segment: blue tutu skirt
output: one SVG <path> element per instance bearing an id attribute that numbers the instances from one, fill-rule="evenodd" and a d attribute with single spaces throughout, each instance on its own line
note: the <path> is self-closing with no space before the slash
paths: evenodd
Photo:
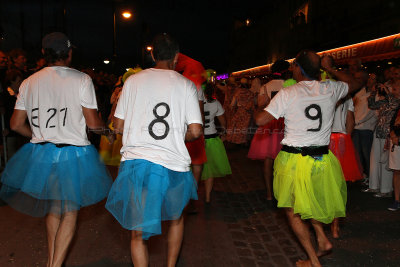
<path id="1" fill-rule="evenodd" d="M 170 170 L 162 166 L 143 159 L 136 159 L 121 162 L 118 176 L 111 189 L 107 200 L 106 207 L 124 228 L 142 232 L 142 238 L 146 240 L 152 236 L 161 234 L 161 222 L 167 220 L 174 220 L 179 219 L 184 208 L 190 199 L 197 199 L 197 192 L 196 183 L 191 172 L 178 172 Z"/>
<path id="2" fill-rule="evenodd" d="M 112 184 L 112 179 L 105 166 L 101 161 L 96 149 L 92 145 L 79 147 L 73 146 L 58 147 L 51 143 L 41 144 L 36 144 L 28 143 L 21 148 L 10 160 L 6 166 L 1 178 L 2 186 L 0 192 L 0 197 L 16 210 L 35 217 L 43 217 L 49 213 L 60 214 L 67 212 L 79 210 L 82 207 L 91 205 L 100 201 L 106 197 Z"/>

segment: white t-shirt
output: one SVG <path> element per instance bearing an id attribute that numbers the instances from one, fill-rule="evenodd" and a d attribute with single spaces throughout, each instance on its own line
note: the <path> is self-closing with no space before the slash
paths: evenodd
<path id="1" fill-rule="evenodd" d="M 353 98 L 354 105 L 355 127 L 353 128 L 360 130 L 369 130 L 373 131 L 375 128 L 377 121 L 377 112 L 368 108 L 368 97 L 370 96 L 370 92 L 367 92 L 365 87 L 358 92 L 357 92 Z"/>
<path id="2" fill-rule="evenodd" d="M 297 147 L 312 146 L 321 146 L 329 144 L 335 106 L 338 100 L 346 96 L 348 92 L 348 85 L 343 82 L 325 81 L 327 82 L 311 81 L 302 81 L 294 85 L 280 90 L 265 109 L 268 112 L 277 119 L 284 116 L 285 122 L 285 129 L 284 138 L 281 143 L 285 145 Z"/>
<path id="3" fill-rule="evenodd" d="M 215 117 L 223 115 L 225 111 L 222 106 L 220 102 L 216 100 L 212 102 L 211 103 L 207 101 L 206 101 L 204 105 L 205 122 L 204 133 L 205 135 L 209 135 L 217 133 L 217 131 L 215 125 Z"/>
<path id="4" fill-rule="evenodd" d="M 205 102 L 205 98 L 204 93 L 201 87 L 199 88 L 197 88 L 197 93 L 198 101 Z"/>
<path id="5" fill-rule="evenodd" d="M 272 80 L 265 84 L 260 88 L 260 95 L 262 95 L 267 94 L 270 99 L 271 99 L 276 95 L 279 90 L 283 88 L 284 80 L 278 79 L 274 79 L 276 80 Z"/>
<path id="6" fill-rule="evenodd" d="M 56 66 L 51 67 L 47 67 L 32 75 L 22 82 L 20 87 L 15 109 L 22 110 L 26 110 L 29 121 L 32 131 L 31 143 L 50 142 L 57 144 L 68 144 L 80 146 L 90 145 L 86 133 L 86 122 L 82 110 L 82 106 L 91 109 L 97 109 L 97 105 L 94 87 L 91 79 L 88 75 L 77 70 L 66 67 Z"/>
<path id="7" fill-rule="evenodd" d="M 191 160 L 184 142 L 187 126 L 194 123 L 202 124 L 202 117 L 200 112 L 198 96 L 194 83 L 178 73 L 172 70 L 155 69 L 151 68 L 140 72 L 128 78 L 124 85 L 114 116 L 124 121 L 122 156 L 122 161 L 133 159 L 144 159 L 163 166 L 174 171 L 189 171 L 189 167 Z"/>
<path id="8" fill-rule="evenodd" d="M 354 112 L 354 108 L 352 99 L 350 98 L 343 103 L 337 106 L 335 110 L 334 119 L 332 127 L 332 132 L 341 133 L 347 134 L 346 133 L 346 120 L 348 112 L 349 111 Z"/>

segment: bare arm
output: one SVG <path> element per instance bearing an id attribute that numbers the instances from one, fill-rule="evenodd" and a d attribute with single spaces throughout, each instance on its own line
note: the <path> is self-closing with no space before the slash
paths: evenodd
<path id="1" fill-rule="evenodd" d="M 104 123 L 100 118 L 96 109 L 91 109 L 83 107 L 82 106 L 83 115 L 84 115 L 87 127 L 93 132 L 97 134 L 104 135 L 108 138 L 109 142 L 112 143 L 114 139 L 114 135 L 112 131 L 107 127 L 106 128 Z"/>
<path id="2" fill-rule="evenodd" d="M 346 133 L 351 135 L 354 128 L 355 123 L 354 112 L 350 111 L 347 111 L 346 122 Z"/>
<path id="3" fill-rule="evenodd" d="M 27 111 L 23 110 L 14 109 L 10 122 L 10 129 L 26 137 L 31 138 L 32 136 L 32 131 L 29 125 L 26 121 L 27 117 Z"/>
<path id="4" fill-rule="evenodd" d="M 96 109 L 91 109 L 83 107 L 82 108 L 83 114 L 85 118 L 86 124 L 89 129 L 92 130 L 97 133 L 101 130 L 104 130 L 105 126 L 103 122 L 100 118 Z"/>
<path id="5" fill-rule="evenodd" d="M 221 114 L 223 115 L 217 116 L 217 118 L 221 126 L 225 129 L 226 129 L 226 118 L 225 114 Z"/>
<path id="6" fill-rule="evenodd" d="M 204 107 L 204 103 L 203 101 L 199 101 L 199 105 L 202 117 L 203 124 L 203 126 L 205 122 Z"/>
<path id="7" fill-rule="evenodd" d="M 193 123 L 194 124 L 189 124 L 188 127 L 185 137 L 185 141 L 193 141 L 199 138 L 203 133 L 203 127 L 201 124 Z"/>
<path id="8" fill-rule="evenodd" d="M 264 110 L 262 110 L 257 112 L 256 112 L 254 116 L 255 122 L 258 126 L 262 126 L 265 125 L 274 119 L 276 118 L 273 116 L 268 112 Z"/>
<path id="9" fill-rule="evenodd" d="M 124 124 L 124 120 L 120 119 L 116 117 L 113 117 L 113 123 L 114 133 L 122 135 L 123 133 Z"/>
<path id="10" fill-rule="evenodd" d="M 322 58 L 321 63 L 322 68 L 335 77 L 339 80 L 344 82 L 348 84 L 349 89 L 348 90 L 348 94 L 350 94 L 356 91 L 362 87 L 364 83 L 360 80 L 354 79 L 352 75 L 346 73 L 341 71 L 338 71 L 333 68 L 331 59 L 328 59 L 330 58 L 326 56 Z"/>

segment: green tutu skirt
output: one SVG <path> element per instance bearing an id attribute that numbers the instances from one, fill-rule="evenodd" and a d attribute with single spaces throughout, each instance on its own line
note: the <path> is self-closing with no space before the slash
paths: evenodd
<path id="1" fill-rule="evenodd" d="M 213 138 L 205 139 L 205 149 L 207 158 L 207 162 L 204 165 L 201 179 L 206 180 L 209 178 L 219 177 L 223 177 L 232 173 L 228 158 L 226 152 L 224 145 L 222 141 L 218 136 Z"/>
<path id="2" fill-rule="evenodd" d="M 300 154 L 295 154 L 281 151 L 275 160 L 274 165 L 274 181 L 273 186 L 275 198 L 278 200 L 278 207 L 283 208 L 293 208 L 294 213 L 300 215 L 302 219 L 314 219 L 326 224 L 331 223 L 334 218 L 341 217 L 345 217 L 346 204 L 347 198 L 347 189 L 346 184 L 340 164 L 331 151 L 318 160 L 310 156 L 303 156 Z"/>

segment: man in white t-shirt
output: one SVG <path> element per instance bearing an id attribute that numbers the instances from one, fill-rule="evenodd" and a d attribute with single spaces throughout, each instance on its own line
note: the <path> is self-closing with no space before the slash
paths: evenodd
<path id="1" fill-rule="evenodd" d="M 72 48 L 68 37 L 58 31 L 44 36 L 42 43 L 42 51 L 49 66 L 32 75 L 21 84 L 17 100 L 10 124 L 11 129 L 31 139 L 30 143 L 26 144 L 10 159 L 2 176 L 2 186 L 0 196 L 14 208 L 24 213 L 37 217 L 46 216 L 46 224 L 48 247 L 48 258 L 47 267 L 61 267 L 63 263 L 75 232 L 79 208 L 101 201 L 106 197 L 111 186 L 112 180 L 102 162 L 100 162 L 98 152 L 90 143 L 86 134 L 87 127 L 100 134 L 106 134 L 104 124 L 98 114 L 94 86 L 89 76 L 69 67 L 72 57 Z M 109 130 L 108 137 L 114 136 Z"/>
<path id="2" fill-rule="evenodd" d="M 122 156 L 119 174 L 111 189 L 106 206 L 123 227 L 132 231 L 131 248 L 132 259 L 135 266 L 148 266 L 149 261 L 146 240 L 152 236 L 161 234 L 161 221 L 167 220 L 171 221 L 168 237 L 168 253 L 167 266 L 175 266 L 183 238 L 183 222 L 182 211 L 190 199 L 197 199 L 197 192 L 196 183 L 190 170 L 190 157 L 185 145 L 185 141 L 192 141 L 202 136 L 202 120 L 196 88 L 193 82 L 174 71 L 178 56 L 179 50 L 178 44 L 167 34 L 157 35 L 153 42 L 152 56 L 156 63 L 155 67 L 142 71 L 131 77 L 125 82 L 114 116 L 114 127 L 118 133 L 123 133 L 123 146 L 121 150 Z"/>
<path id="3" fill-rule="evenodd" d="M 334 112 L 337 101 L 353 91 L 359 88 L 360 84 L 349 75 L 335 71 L 326 57 L 322 58 L 322 65 L 328 72 L 344 82 L 335 82 L 331 81 L 319 82 L 321 59 L 317 54 L 311 51 L 303 50 L 297 56 L 293 65 L 293 75 L 298 83 L 292 86 L 281 89 L 266 108 L 256 114 L 256 124 L 264 125 L 273 119 L 283 117 L 285 121 L 285 135 L 282 141 L 283 147 L 275 160 L 274 169 L 274 191 L 279 207 L 284 208 L 291 226 L 310 258 L 306 261 L 300 260 L 295 265 L 300 266 L 321 266 L 318 257 L 327 253 L 332 247 L 323 230 L 321 223 L 329 223 L 336 217 L 345 217 L 346 186 L 341 169 L 340 164 L 336 158 L 328 149 Z M 308 227 L 304 222 L 305 219 L 310 219 L 317 235 L 318 243 L 318 254 L 314 249 L 311 242 Z"/>
<path id="4" fill-rule="evenodd" d="M 364 176 L 365 180 L 364 181 L 367 185 L 369 176 L 370 164 L 370 157 L 373 140 L 373 134 L 377 121 L 377 114 L 375 110 L 369 109 L 368 104 L 368 98 L 370 95 L 372 90 L 376 83 L 376 78 L 375 74 L 370 74 L 369 78 L 367 73 L 361 71 L 354 74 L 355 79 L 361 80 L 365 86 L 355 94 L 353 98 L 354 106 L 355 126 L 352 135 L 353 142 L 363 168 Z"/>

